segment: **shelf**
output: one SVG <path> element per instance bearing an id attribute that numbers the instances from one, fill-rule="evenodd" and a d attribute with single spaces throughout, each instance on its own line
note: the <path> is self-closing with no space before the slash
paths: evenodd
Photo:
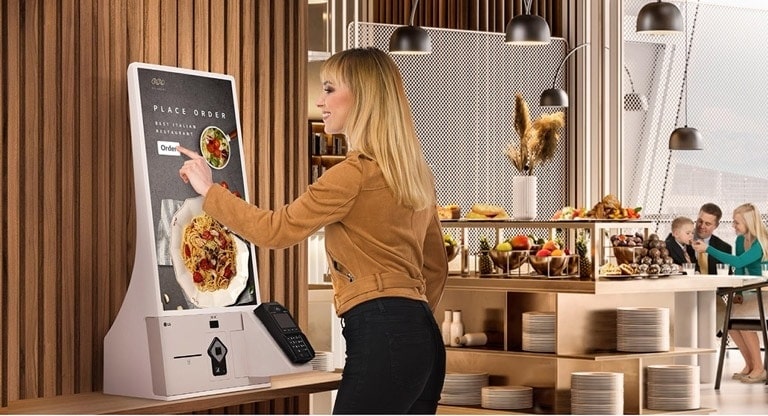
<path id="1" fill-rule="evenodd" d="M 653 410 L 644 408 L 642 411 L 642 414 L 647 415 L 666 415 L 673 414 L 677 415 L 688 414 L 708 414 L 717 413 L 717 409 L 711 408 L 703 408 L 688 410 L 679 410 L 675 411 L 665 410 Z"/>
<path id="2" fill-rule="evenodd" d="M 448 415 L 473 415 L 496 414 L 513 414 L 522 415 L 539 414 L 539 413 L 520 410 L 504 410 L 488 409 L 477 406 L 460 406 L 438 405 L 437 414 Z M 643 408 L 641 414 L 646 415 L 673 415 L 696 414 L 709 414 L 716 413 L 718 410 L 711 408 L 702 408 L 691 410 L 676 411 L 664 410 L 652 410 Z"/>
<path id="3" fill-rule="evenodd" d="M 515 220 L 511 218 L 499 220 L 445 219 L 441 220 L 441 224 L 445 227 L 476 228 L 555 228 L 570 229 L 589 228 L 598 225 L 602 228 L 622 227 L 629 228 L 633 227 L 638 228 L 642 228 L 655 224 L 651 221 L 643 220 L 610 220 L 606 219 L 574 220 Z"/>
<path id="4" fill-rule="evenodd" d="M 589 354 L 584 354 L 560 355 L 553 353 L 544 353 L 521 351 L 505 351 L 467 347 L 446 347 L 446 350 L 452 352 L 459 352 L 491 354 L 495 354 L 510 357 L 533 357 L 541 359 L 555 359 L 553 360 L 567 359 L 597 361 L 609 361 L 646 358 L 653 357 L 663 357 L 686 356 L 694 354 L 706 354 L 715 353 L 716 349 L 677 347 L 673 350 L 660 352 L 647 352 L 637 353 L 612 351 L 614 352 L 604 352 Z"/>
<path id="5" fill-rule="evenodd" d="M 437 414 L 450 415 L 467 415 L 506 414 L 518 414 L 522 415 L 527 414 L 533 414 L 525 411 L 486 409 L 478 406 L 460 406 L 442 405 L 438 405 Z"/>
<path id="6" fill-rule="evenodd" d="M 471 277 L 449 277 L 445 289 L 475 290 L 529 292 L 587 293 L 595 293 L 596 282 L 589 280 L 581 280 L 574 278 L 565 279 L 561 278 L 554 279 L 540 278 L 533 279 L 529 278 L 493 278 Z"/>
<path id="7" fill-rule="evenodd" d="M 647 279 L 619 281 L 613 280 L 600 280 L 596 281 L 573 279 L 559 279 L 493 278 L 465 277 L 449 277 L 445 289 L 470 290 L 503 291 L 533 293 L 537 292 L 556 293 L 616 294 L 671 292 L 706 291 L 715 290 L 721 287 L 739 287 L 765 278 L 758 276 L 735 276 L 699 275 L 691 276 L 682 275 L 653 279 Z"/>

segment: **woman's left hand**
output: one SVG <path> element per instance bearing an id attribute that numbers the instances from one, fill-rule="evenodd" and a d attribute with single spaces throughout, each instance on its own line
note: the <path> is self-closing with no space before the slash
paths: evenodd
<path id="1" fill-rule="evenodd" d="M 185 183 L 191 184 L 194 190 L 201 195 L 205 196 L 210 188 L 213 184 L 211 168 L 202 156 L 195 152 L 185 148 L 180 145 L 176 147 L 178 151 L 190 159 L 186 160 L 179 171 L 180 176 Z"/>

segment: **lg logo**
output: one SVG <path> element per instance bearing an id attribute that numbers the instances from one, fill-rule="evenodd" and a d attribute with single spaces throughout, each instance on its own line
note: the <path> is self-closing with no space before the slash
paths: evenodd
<path id="1" fill-rule="evenodd" d="M 164 86 L 165 84 L 165 80 L 161 78 L 152 78 L 151 80 L 151 84 L 157 86 Z"/>

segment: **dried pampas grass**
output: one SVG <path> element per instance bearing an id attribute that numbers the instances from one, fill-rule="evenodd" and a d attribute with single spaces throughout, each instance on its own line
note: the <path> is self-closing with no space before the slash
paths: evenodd
<path id="1" fill-rule="evenodd" d="M 516 103 L 514 115 L 514 127 L 521 139 L 518 147 L 512 142 L 505 148 L 504 153 L 516 169 L 526 175 L 532 175 L 534 167 L 543 163 L 553 158 L 559 141 L 559 131 L 564 125 L 565 119 L 563 111 L 550 114 L 543 114 L 531 124 L 530 115 L 527 104 L 519 92 L 516 96 Z"/>

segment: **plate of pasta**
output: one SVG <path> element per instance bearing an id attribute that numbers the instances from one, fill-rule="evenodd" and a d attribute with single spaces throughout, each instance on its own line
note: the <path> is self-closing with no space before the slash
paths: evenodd
<path id="1" fill-rule="evenodd" d="M 248 245 L 202 210 L 203 197 L 186 199 L 171 221 L 171 255 L 177 281 L 191 302 L 198 307 L 220 307 L 234 304 L 246 286 L 248 277 L 248 260 L 249 256 Z"/>

